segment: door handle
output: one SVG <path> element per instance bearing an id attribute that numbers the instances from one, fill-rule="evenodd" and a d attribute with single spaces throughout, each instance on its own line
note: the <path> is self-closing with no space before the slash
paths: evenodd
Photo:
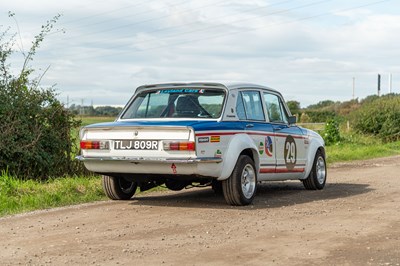
<path id="1" fill-rule="evenodd" d="M 254 126 L 254 124 L 248 124 L 247 123 L 246 128 L 253 128 Z"/>

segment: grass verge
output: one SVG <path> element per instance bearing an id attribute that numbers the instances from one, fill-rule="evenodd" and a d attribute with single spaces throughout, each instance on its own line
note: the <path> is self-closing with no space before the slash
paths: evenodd
<path id="1" fill-rule="evenodd" d="M 51 179 L 47 181 L 43 182 L 31 180 L 20 180 L 3 172 L 0 176 L 0 216 L 13 214 L 40 209 L 44 209 L 69 205 L 94 201 L 101 200 L 106 198 L 102 190 L 100 177 L 75 177 Z"/>
<path id="2" fill-rule="evenodd" d="M 385 143 L 374 137 L 355 134 L 343 134 L 343 140 L 335 145 L 327 146 L 326 150 L 328 157 L 327 159 L 328 163 L 343 162 L 343 161 L 362 160 L 383 157 L 391 156 L 396 155 L 400 155 L 400 141 L 395 142 Z"/>

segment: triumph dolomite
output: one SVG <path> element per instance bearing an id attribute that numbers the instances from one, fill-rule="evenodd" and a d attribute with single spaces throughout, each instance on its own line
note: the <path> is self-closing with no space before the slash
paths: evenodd
<path id="1" fill-rule="evenodd" d="M 143 191 L 162 184 L 173 191 L 195 186 L 210 186 L 217 192 L 222 192 L 227 203 L 233 205 L 247 205 L 251 203 L 256 193 L 258 183 L 265 181 L 300 180 L 306 189 L 313 190 L 323 189 L 327 175 L 324 142 L 319 134 L 296 125 L 296 117 L 292 116 L 280 92 L 267 87 L 248 83 L 186 82 L 148 85 L 138 87 L 132 97 L 116 120 L 110 123 L 99 123 L 83 127 L 80 132 L 80 140 L 81 155 L 76 158 L 82 161 L 87 169 L 102 175 L 102 185 L 107 196 L 114 200 L 130 200 L 138 189 Z"/>

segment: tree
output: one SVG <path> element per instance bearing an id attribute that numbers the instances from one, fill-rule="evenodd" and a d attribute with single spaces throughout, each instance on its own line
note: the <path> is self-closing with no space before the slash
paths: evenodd
<path id="1" fill-rule="evenodd" d="M 49 33 L 60 16 L 57 15 L 43 26 L 41 32 L 35 36 L 30 49 L 26 54 L 22 52 L 24 57 L 21 70 L 15 75 L 10 68 L 9 59 L 13 52 L 14 37 L 5 41 L 8 30 L 0 35 L 0 121 L 1 125 L 0 130 L 0 169 L 20 178 L 27 178 L 44 179 L 51 176 L 56 177 L 74 173 L 77 166 L 73 159 L 76 148 L 75 141 L 70 132 L 79 125 L 72 114 L 68 112 L 57 98 L 53 87 L 49 88 L 40 88 L 40 82 L 45 72 L 35 78 L 30 78 L 35 70 L 29 65 L 47 33 Z M 15 16 L 9 12 L 9 16 Z"/>
<path id="2" fill-rule="evenodd" d="M 301 113 L 301 111 L 300 102 L 296 101 L 287 101 L 287 106 L 288 106 L 290 110 L 293 115 Z"/>

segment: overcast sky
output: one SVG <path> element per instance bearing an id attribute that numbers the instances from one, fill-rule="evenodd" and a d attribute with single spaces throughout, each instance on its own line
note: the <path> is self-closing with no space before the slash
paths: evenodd
<path id="1" fill-rule="evenodd" d="M 379 0 L 248 0 L 244 1 L 198 0 L 155 0 L 141 1 L 133 0 L 65 1 L 43 0 L 14 0 L 0 2 L 0 33 L 10 27 L 10 33 L 19 32 L 15 41 L 16 55 L 11 63 L 14 70 L 22 67 L 22 59 L 18 51 L 27 51 L 34 36 L 40 32 L 41 26 L 58 13 L 62 14 L 51 34 L 46 37 L 32 64 L 36 71 L 34 77 L 50 66 L 42 81 L 42 86 L 54 85 L 61 101 L 66 103 L 69 96 L 69 104 L 124 105 L 139 85 L 169 81 L 214 80 L 247 81 L 271 87 L 281 91 L 286 100 L 297 100 L 304 107 L 322 100 L 346 101 L 353 98 L 353 76 L 355 80 L 355 97 L 362 98 L 377 92 L 377 73 L 382 74 L 382 93 L 388 93 L 390 72 L 393 78 L 393 91 L 400 94 L 400 0 Z M 8 18 L 8 11 L 16 13 L 14 18 Z"/>

